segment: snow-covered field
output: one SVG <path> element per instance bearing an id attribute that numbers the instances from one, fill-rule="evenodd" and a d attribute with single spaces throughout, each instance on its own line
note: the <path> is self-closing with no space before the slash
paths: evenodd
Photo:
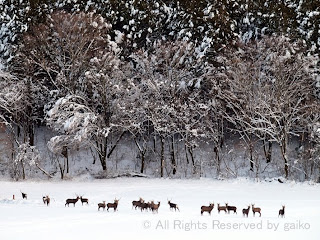
<path id="1" fill-rule="evenodd" d="M 226 181 L 219 181 L 210 179 L 188 180 L 120 178 L 107 180 L 81 180 L 50 182 L 14 182 L 4 181 L 0 182 L 0 240 L 59 239 L 155 239 L 218 239 L 271 239 L 319 239 L 320 233 L 320 185 L 305 183 L 254 182 L 246 179 L 241 179 Z M 161 201 L 159 214 L 132 209 L 132 200 L 138 200 L 139 196 L 147 200 Z M 97 211 L 97 203 L 104 201 L 112 202 L 115 197 L 121 198 L 117 212 Z M 89 206 L 82 206 L 79 201 L 75 206 L 65 207 L 65 199 L 75 197 L 75 193 L 89 198 Z M 262 217 L 253 217 L 251 210 L 248 218 L 242 217 L 242 209 L 252 203 L 262 208 Z M 226 203 L 237 206 L 238 214 L 217 213 L 217 203 Z M 206 213 L 200 216 L 200 207 L 213 201 L 215 205 L 211 217 Z M 170 211 L 167 202 L 167 198 L 178 204 L 181 212 Z M 43 205 L 41 197 L 48 193 L 52 199 L 50 207 Z M 278 211 L 284 203 L 286 207 L 286 218 L 278 218 Z M 28 200 L 22 200 L 20 190 L 28 194 Z M 16 200 L 11 200 L 14 193 Z"/>

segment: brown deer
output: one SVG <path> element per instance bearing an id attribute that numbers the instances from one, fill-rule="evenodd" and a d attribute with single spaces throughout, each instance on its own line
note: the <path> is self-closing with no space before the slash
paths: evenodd
<path id="1" fill-rule="evenodd" d="M 257 207 L 256 209 L 254 206 L 254 204 L 252 204 L 252 208 L 253 214 L 255 217 L 255 213 L 258 212 L 260 215 L 261 218 L 261 208 Z"/>
<path id="2" fill-rule="evenodd" d="M 278 217 L 281 216 L 282 218 L 285 217 L 285 207 L 283 204 L 282 209 L 279 210 L 279 214 Z"/>
<path id="3" fill-rule="evenodd" d="M 232 211 L 237 214 L 237 207 L 233 206 L 229 206 L 227 202 L 226 205 L 226 207 L 229 215 L 230 211 Z"/>
<path id="4" fill-rule="evenodd" d="M 67 199 L 66 202 L 65 206 L 68 205 L 68 208 L 70 203 L 74 204 L 74 208 L 76 203 L 79 199 L 79 197 L 78 195 L 76 199 Z"/>
<path id="5" fill-rule="evenodd" d="M 247 216 L 247 218 L 249 213 L 250 207 L 249 205 L 247 209 L 244 209 L 242 210 L 243 216 Z"/>
<path id="6" fill-rule="evenodd" d="M 132 209 L 134 206 L 136 210 L 137 207 L 141 207 L 141 204 L 144 203 L 144 200 L 140 197 L 138 201 L 132 201 Z"/>
<path id="7" fill-rule="evenodd" d="M 149 202 L 147 203 L 141 203 L 140 208 L 142 213 L 143 210 L 145 210 L 151 209 L 151 203 Z"/>
<path id="8" fill-rule="evenodd" d="M 43 196 L 43 203 L 46 204 L 47 204 L 47 207 L 50 203 L 50 198 L 47 194 L 46 196 Z"/>
<path id="9" fill-rule="evenodd" d="M 27 199 L 27 194 L 22 192 L 20 189 L 21 195 L 22 193 L 22 198 L 25 199 Z"/>
<path id="10" fill-rule="evenodd" d="M 160 206 L 160 202 L 157 203 L 159 204 L 155 204 L 152 200 L 151 204 L 151 208 L 152 212 L 157 212 L 158 214 L 158 210 Z"/>
<path id="11" fill-rule="evenodd" d="M 114 202 L 115 203 L 108 203 L 107 206 L 107 210 L 108 212 L 109 208 L 113 208 L 115 212 L 117 210 L 118 204 L 118 203 L 120 199 L 119 200 L 115 199 Z"/>
<path id="12" fill-rule="evenodd" d="M 180 211 L 177 204 L 173 203 L 171 203 L 171 200 L 168 200 L 168 203 L 170 207 L 170 210 L 175 209 L 175 211 L 178 209 Z"/>
<path id="13" fill-rule="evenodd" d="M 210 216 L 211 214 L 211 212 L 214 207 L 214 203 L 209 203 L 209 206 L 202 206 L 201 209 L 201 215 L 203 215 L 203 212 L 208 212 Z"/>
<path id="14" fill-rule="evenodd" d="M 106 204 L 104 200 L 103 203 L 98 203 L 98 210 L 99 212 L 100 208 L 104 208 L 102 209 L 105 210 Z"/>
<path id="15" fill-rule="evenodd" d="M 225 211 L 226 214 L 227 211 L 227 206 L 220 206 L 220 204 L 218 204 L 218 213 L 220 213 L 220 211 Z"/>
<path id="16" fill-rule="evenodd" d="M 83 203 L 87 203 L 88 206 L 88 199 L 86 198 L 82 198 L 84 197 L 80 196 L 80 200 L 81 200 L 83 206 Z"/>

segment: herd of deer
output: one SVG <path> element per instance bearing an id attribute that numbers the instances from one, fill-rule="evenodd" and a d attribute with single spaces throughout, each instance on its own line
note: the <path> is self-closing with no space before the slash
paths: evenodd
<path id="1" fill-rule="evenodd" d="M 226 206 L 220 206 L 220 204 L 218 204 L 218 213 L 220 213 L 220 211 L 224 211 L 230 213 L 231 210 L 232 212 L 237 214 L 237 207 L 233 206 L 229 206 L 227 202 L 225 205 Z M 211 212 L 214 206 L 213 202 L 208 205 L 210 206 L 202 206 L 201 209 L 201 214 L 202 216 L 203 212 L 208 212 L 211 216 Z M 254 204 L 251 204 L 252 208 L 253 215 L 255 216 L 255 213 L 258 212 L 261 218 L 261 208 L 257 207 L 254 207 Z M 248 217 L 250 206 L 247 207 L 249 208 L 245 208 L 242 210 L 243 216 L 244 216 Z M 283 209 L 279 210 L 279 216 L 284 216 L 284 209 L 285 207 L 283 205 Z"/>
<path id="2" fill-rule="evenodd" d="M 144 210 L 150 210 L 155 213 L 157 213 L 160 206 L 160 202 L 157 204 L 154 203 L 154 201 L 145 202 L 145 200 L 141 198 L 137 201 L 132 201 L 132 209 L 135 208 L 135 209 L 140 208 L 141 212 Z M 107 212 L 111 208 L 117 211 L 118 204 L 120 199 L 115 199 L 113 203 L 106 203 L 104 200 L 102 203 L 98 203 L 98 212 L 101 207 L 104 211 L 107 206 Z M 232 212 L 237 214 L 237 206 L 229 206 L 227 202 L 224 207 L 219 204 L 217 209 L 218 213 L 223 210 L 226 214 Z M 71 204 L 75 205 L 78 201 L 80 199 L 83 206 L 84 203 L 89 204 L 89 199 L 78 196 L 74 199 L 71 198 L 66 200 L 65 206 Z M 209 206 L 201 206 L 201 216 L 204 212 L 208 212 L 210 216 L 212 211 L 214 207 L 214 203 L 209 203 Z M 261 207 L 255 207 L 254 204 L 251 204 L 253 215 L 255 217 L 255 213 L 259 213 L 260 218 L 261 216 Z M 171 200 L 168 200 L 168 204 L 171 210 L 176 210 L 180 211 L 180 210 L 177 204 L 171 202 Z M 47 196 L 43 196 L 43 203 L 48 206 L 50 203 L 50 198 L 47 194 Z M 248 217 L 250 209 L 250 204 L 248 208 L 244 208 L 242 211 L 244 217 Z M 278 217 L 285 217 L 285 206 L 281 206 L 283 207 L 279 211 Z M 22 192 L 22 199 L 27 199 L 27 194 Z"/>

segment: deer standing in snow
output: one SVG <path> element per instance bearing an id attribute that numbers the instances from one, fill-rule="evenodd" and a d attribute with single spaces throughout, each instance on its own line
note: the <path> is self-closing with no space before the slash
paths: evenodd
<path id="1" fill-rule="evenodd" d="M 283 204 L 282 209 L 279 210 L 279 213 L 278 218 L 279 216 L 284 217 L 285 215 L 285 207 Z"/>
<path id="2" fill-rule="evenodd" d="M 108 203 L 107 206 L 107 210 L 108 212 L 109 208 L 113 208 L 115 212 L 117 210 L 118 204 L 118 203 L 120 199 L 119 200 L 115 199 L 114 202 L 115 203 Z"/>
<path id="3" fill-rule="evenodd" d="M 255 209 L 254 204 L 252 204 L 252 208 L 253 214 L 255 217 L 255 213 L 258 212 L 260 215 L 261 218 L 261 208 L 257 207 Z"/>
<path id="4" fill-rule="evenodd" d="M 201 215 L 203 215 L 203 212 L 208 212 L 210 216 L 211 214 L 211 212 L 214 207 L 214 203 L 210 203 L 209 206 L 202 206 L 201 209 Z"/>
<path id="5" fill-rule="evenodd" d="M 76 203 L 79 199 L 79 197 L 78 195 L 76 199 L 67 199 L 65 205 L 65 206 L 68 205 L 68 208 L 70 203 L 74 204 L 74 208 Z"/>
<path id="6" fill-rule="evenodd" d="M 43 196 L 43 203 L 47 205 L 47 207 L 50 203 L 50 198 L 47 194 L 46 196 Z"/>
<path id="7" fill-rule="evenodd" d="M 226 206 L 220 206 L 220 204 L 218 204 L 218 213 L 220 213 L 220 211 L 225 211 L 226 214 L 227 211 L 227 203 Z"/>
<path id="8" fill-rule="evenodd" d="M 179 212 L 180 212 L 180 211 L 177 204 L 173 203 L 171 203 L 171 200 L 168 200 L 168 203 L 170 207 L 170 210 L 175 209 L 175 212 L 178 208 Z"/>
<path id="9" fill-rule="evenodd" d="M 227 202 L 226 205 L 226 207 L 229 214 L 231 210 L 232 211 L 237 214 L 237 207 L 233 206 L 229 206 Z"/>
<path id="10" fill-rule="evenodd" d="M 243 209 L 242 212 L 243 212 L 243 216 L 247 216 L 247 218 L 249 213 L 250 207 L 249 205 L 247 209 Z"/>
<path id="11" fill-rule="evenodd" d="M 104 208 L 102 209 L 105 210 L 106 204 L 104 200 L 103 203 L 98 203 L 98 210 L 99 212 L 100 208 Z"/>

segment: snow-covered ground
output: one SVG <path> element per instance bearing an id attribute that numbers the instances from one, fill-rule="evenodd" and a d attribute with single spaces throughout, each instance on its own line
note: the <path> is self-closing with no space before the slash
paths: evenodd
<path id="1" fill-rule="evenodd" d="M 320 233 L 320 184 L 300 183 L 254 182 L 250 180 L 242 179 L 226 181 L 219 181 L 210 179 L 190 180 L 119 178 L 107 180 L 82 180 L 47 182 L 14 182 L 4 181 L 0 182 L 0 240 L 59 239 L 165 239 L 227 239 L 319 239 Z M 138 200 L 139 196 L 147 200 L 161 201 L 159 214 L 132 209 L 132 200 Z M 103 201 L 112 202 L 114 198 L 121 198 L 117 212 L 98 211 L 96 204 Z M 79 201 L 75 206 L 65 207 L 65 199 L 75 197 L 75 193 L 89 198 L 89 205 L 83 207 Z M 253 217 L 251 210 L 248 218 L 242 217 L 242 209 L 252 203 L 262 208 L 262 217 Z M 238 214 L 217 213 L 217 203 L 226 203 L 237 206 Z M 200 207 L 213 201 L 215 205 L 211 217 L 206 213 L 200 216 Z M 168 198 L 179 205 L 180 212 L 169 211 Z M 50 207 L 43 205 L 41 197 L 48 193 L 52 199 Z M 286 218 L 278 218 L 278 211 L 284 203 L 286 207 Z M 28 200 L 22 200 L 20 190 L 28 194 Z M 11 200 L 14 193 L 16 200 Z"/>

